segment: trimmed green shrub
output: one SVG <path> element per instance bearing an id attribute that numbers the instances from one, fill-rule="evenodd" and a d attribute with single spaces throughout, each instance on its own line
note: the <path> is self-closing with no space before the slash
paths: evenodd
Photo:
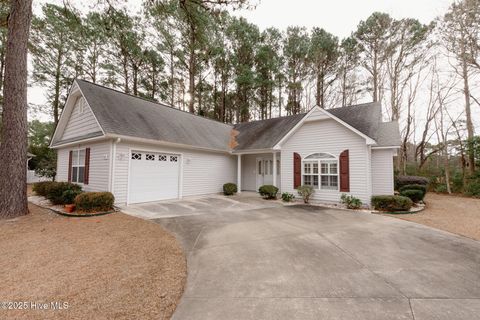
<path id="1" fill-rule="evenodd" d="M 299 187 L 298 186 L 297 191 L 302 198 L 304 202 L 304 203 L 308 204 L 311 196 L 314 194 L 315 190 L 312 186 L 308 185 L 303 185 Z"/>
<path id="2" fill-rule="evenodd" d="M 398 190 L 402 187 L 406 185 L 422 185 L 427 186 L 429 182 L 429 179 L 425 177 L 419 176 L 397 176 L 395 180 L 395 184 L 396 190 Z"/>
<path id="3" fill-rule="evenodd" d="M 69 189 L 69 190 L 64 191 L 62 195 L 62 202 L 65 204 L 73 204 L 76 197 L 77 196 L 83 192 L 79 190 L 73 190 Z"/>
<path id="4" fill-rule="evenodd" d="M 46 197 L 46 191 L 49 185 L 54 184 L 57 182 L 49 181 L 44 181 L 42 182 L 38 182 L 33 184 L 32 189 L 33 192 L 40 196 Z"/>
<path id="5" fill-rule="evenodd" d="M 281 196 L 283 201 L 287 202 L 291 202 L 295 197 L 292 193 L 284 192 Z"/>
<path id="6" fill-rule="evenodd" d="M 67 182 L 55 182 L 53 183 L 48 185 L 45 189 L 46 194 L 46 198 L 48 199 L 55 205 L 69 204 L 71 203 L 66 203 L 64 198 L 63 197 L 64 192 L 68 190 L 70 190 L 78 192 L 82 190 L 80 185 L 79 187 L 79 185 Z M 70 199 L 65 199 L 68 200 Z"/>
<path id="7" fill-rule="evenodd" d="M 427 192 L 427 187 L 424 185 L 419 185 L 416 184 L 412 185 L 406 185 L 401 187 L 398 191 L 401 193 L 402 191 L 409 190 L 418 190 L 422 191 L 424 196 Z"/>
<path id="8" fill-rule="evenodd" d="M 229 196 L 229 195 L 233 195 L 238 192 L 237 188 L 237 185 L 233 183 L 225 183 L 223 186 L 223 191 L 224 195 Z"/>
<path id="9" fill-rule="evenodd" d="M 346 205 L 348 209 L 357 209 L 361 208 L 362 204 L 363 204 L 361 200 L 353 196 L 345 194 L 342 194 L 341 197 L 341 202 Z"/>
<path id="10" fill-rule="evenodd" d="M 108 192 L 85 192 L 80 194 L 75 198 L 74 202 L 77 211 L 84 212 L 96 212 L 109 211 L 113 209 L 114 197 L 112 193 Z"/>
<path id="11" fill-rule="evenodd" d="M 272 185 L 263 185 L 259 188 L 259 192 L 262 197 L 266 199 L 276 199 L 278 191 L 278 188 Z"/>
<path id="12" fill-rule="evenodd" d="M 447 188 L 446 184 L 440 184 L 435 187 L 434 191 L 438 193 L 447 193 Z"/>
<path id="13" fill-rule="evenodd" d="M 400 192 L 401 197 L 402 196 L 410 198 L 414 203 L 417 203 L 423 200 L 425 193 L 421 190 L 407 189 Z"/>
<path id="14" fill-rule="evenodd" d="M 411 199 L 407 197 L 394 195 L 379 195 L 377 196 L 372 196 L 371 201 L 373 207 L 377 210 L 390 212 L 399 211 L 407 211 L 412 207 L 413 203 Z"/>

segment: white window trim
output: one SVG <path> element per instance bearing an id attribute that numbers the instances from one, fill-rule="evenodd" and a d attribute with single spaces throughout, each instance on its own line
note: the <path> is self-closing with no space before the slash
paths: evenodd
<path id="1" fill-rule="evenodd" d="M 307 175 L 313 176 L 318 175 L 318 187 L 312 186 L 314 189 L 319 190 L 323 192 L 340 192 L 340 186 L 339 161 L 338 157 L 330 153 L 326 152 L 314 152 L 302 158 L 301 165 L 301 185 L 304 185 L 304 175 Z M 321 183 L 321 175 L 326 176 L 337 176 L 337 189 L 329 188 L 322 188 Z M 326 163 L 337 163 L 337 174 L 321 174 L 321 162 Z M 305 174 L 305 170 L 304 163 L 318 163 L 318 174 L 311 173 Z M 334 158 L 326 159 L 306 159 L 311 155 L 312 155 L 317 153 L 324 153 L 332 156 Z M 311 171 L 313 172 L 313 166 Z"/>
<path id="2" fill-rule="evenodd" d="M 72 149 L 72 164 L 70 168 L 69 166 L 69 170 L 71 170 L 71 182 L 76 184 L 83 185 L 84 185 L 84 182 L 78 182 L 79 172 L 79 170 L 77 170 L 77 181 L 74 181 L 73 178 L 73 168 L 76 168 L 83 167 L 85 171 L 85 159 L 83 163 L 84 164 L 80 164 L 80 151 L 84 150 L 84 157 L 86 157 L 86 148 L 78 148 L 76 149 Z M 75 166 L 73 161 L 74 157 L 74 154 L 77 153 L 78 160 L 78 164 L 76 165 Z"/>

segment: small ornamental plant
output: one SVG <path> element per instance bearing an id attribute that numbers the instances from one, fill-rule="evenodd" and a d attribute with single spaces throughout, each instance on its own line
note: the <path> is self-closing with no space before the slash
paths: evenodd
<path id="1" fill-rule="evenodd" d="M 341 198 L 341 202 L 346 205 L 347 208 L 350 209 L 357 209 L 361 208 L 362 204 L 363 204 L 361 200 L 351 195 L 343 194 L 342 194 Z"/>
<path id="2" fill-rule="evenodd" d="M 237 185 L 233 183 L 225 183 L 223 186 L 223 191 L 224 195 L 228 196 L 233 195 L 238 192 L 237 187 Z"/>
<path id="3" fill-rule="evenodd" d="M 291 193 L 285 192 L 281 195 L 283 201 L 285 202 L 289 202 L 294 201 L 292 200 L 296 197 Z"/>
<path id="4" fill-rule="evenodd" d="M 261 196 L 265 199 L 275 199 L 277 198 L 278 188 L 272 185 L 264 185 L 259 188 L 259 192 Z"/>
<path id="5" fill-rule="evenodd" d="M 312 186 L 308 185 L 303 185 L 297 188 L 298 195 L 299 194 L 302 198 L 305 204 L 308 204 L 310 200 L 310 197 L 314 194 L 315 190 Z"/>

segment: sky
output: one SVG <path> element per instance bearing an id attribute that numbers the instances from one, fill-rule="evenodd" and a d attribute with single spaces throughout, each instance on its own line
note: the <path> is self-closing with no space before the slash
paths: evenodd
<path id="1" fill-rule="evenodd" d="M 375 11 L 385 12 L 396 18 L 413 17 L 425 24 L 444 14 L 453 0 L 447 0 L 318 0 L 249 0 L 256 8 L 248 10 L 244 9 L 231 12 L 235 15 L 244 17 L 251 22 L 259 26 L 262 31 L 271 26 L 284 30 L 291 25 L 305 26 L 308 30 L 314 27 L 321 27 L 340 38 L 349 36 L 356 28 L 359 22 L 366 19 Z M 29 88 L 28 97 L 30 103 L 41 105 L 46 103 L 45 90 L 39 86 L 33 85 Z M 47 2 L 61 4 L 60 0 L 43 0 L 34 2 L 34 13 L 41 13 L 41 4 Z M 128 0 L 128 7 L 134 11 L 141 9 L 142 0 Z M 79 0 L 70 0 L 76 8 L 85 8 L 85 1 Z M 44 116 L 36 116 L 41 120 L 49 120 Z"/>
<path id="2" fill-rule="evenodd" d="M 366 19 L 375 11 L 384 12 L 398 19 L 408 17 L 416 18 L 423 23 L 429 23 L 438 16 L 443 15 L 453 1 L 449 0 L 315 0 L 268 0 L 256 1 L 251 2 L 257 4 L 255 10 L 238 10 L 234 14 L 242 16 L 259 26 L 262 30 L 272 26 L 285 30 L 290 25 L 306 26 L 309 30 L 313 27 L 320 27 L 341 38 L 349 36 L 356 28 L 359 22 Z"/>

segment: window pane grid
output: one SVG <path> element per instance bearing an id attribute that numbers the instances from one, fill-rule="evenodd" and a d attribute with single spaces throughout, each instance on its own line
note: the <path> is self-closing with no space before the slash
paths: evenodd
<path id="1" fill-rule="evenodd" d="M 318 188 L 320 185 L 320 189 L 333 190 L 338 190 L 338 165 L 337 161 L 332 159 L 334 157 L 329 155 L 319 153 L 312 157 L 307 157 L 307 161 L 303 162 L 303 174 L 302 172 L 303 180 L 303 184 L 312 186 Z M 318 161 L 313 161 L 309 159 L 315 159 Z"/>
<path id="2" fill-rule="evenodd" d="M 72 153 L 72 165 L 70 169 L 72 173 L 71 177 L 71 181 L 75 183 L 84 183 L 85 167 L 85 156 L 86 152 L 85 148 L 80 150 L 73 150 Z"/>

